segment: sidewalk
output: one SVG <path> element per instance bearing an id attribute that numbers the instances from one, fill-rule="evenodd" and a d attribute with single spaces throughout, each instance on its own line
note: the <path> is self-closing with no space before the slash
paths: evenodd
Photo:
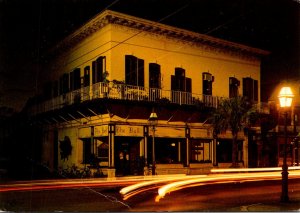
<path id="1" fill-rule="evenodd" d="M 228 211 L 236 212 L 240 211 L 259 212 L 280 212 L 295 211 L 300 212 L 300 198 L 296 198 L 298 199 L 292 199 L 288 202 L 287 203 L 277 202 L 263 203 L 259 203 L 248 205 L 237 207 L 232 208 L 227 210 Z"/>

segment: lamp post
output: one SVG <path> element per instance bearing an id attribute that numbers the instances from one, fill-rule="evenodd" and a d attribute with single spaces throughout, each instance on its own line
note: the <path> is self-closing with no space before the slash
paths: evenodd
<path id="1" fill-rule="evenodd" d="M 289 201 L 288 190 L 288 175 L 287 154 L 287 149 L 286 151 L 287 145 L 287 113 L 292 104 L 292 100 L 294 96 L 292 92 L 290 87 L 282 87 L 281 89 L 278 97 L 280 102 L 280 107 L 284 109 L 284 115 L 285 119 L 284 128 L 284 137 L 285 137 L 283 154 L 284 154 L 283 158 L 282 173 L 282 186 L 281 201 L 283 202 L 287 202 Z"/>
<path id="2" fill-rule="evenodd" d="M 294 161 L 296 162 L 294 162 L 296 166 L 299 166 L 299 145 L 300 135 L 300 131 L 297 136 L 292 140 L 292 143 L 294 147 L 293 149 L 294 155 Z"/>
<path id="3" fill-rule="evenodd" d="M 155 128 L 158 122 L 158 118 L 156 113 L 154 112 L 153 111 L 150 115 L 149 120 L 148 118 L 149 124 L 152 128 L 152 175 L 155 175 Z"/>

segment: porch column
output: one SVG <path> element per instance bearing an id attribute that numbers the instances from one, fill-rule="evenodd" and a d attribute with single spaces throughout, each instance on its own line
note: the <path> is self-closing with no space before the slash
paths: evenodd
<path id="1" fill-rule="evenodd" d="M 190 128 L 188 127 L 185 128 L 186 142 L 186 166 L 188 167 L 190 163 L 190 154 L 189 156 L 190 150 L 190 143 L 189 145 L 190 141 Z"/>
<path id="2" fill-rule="evenodd" d="M 108 127 L 108 133 L 109 151 L 108 162 L 107 177 L 108 179 L 115 178 L 115 167 L 114 150 L 114 143 L 115 129 L 115 125 L 113 124 L 109 124 Z"/>
<path id="3" fill-rule="evenodd" d="M 109 144 L 109 168 L 113 168 L 115 167 L 114 150 L 114 143 L 115 129 L 115 125 L 113 124 L 109 124 L 108 126 L 109 132 L 108 130 Z"/>
<path id="4" fill-rule="evenodd" d="M 94 156 L 95 157 L 96 157 L 96 153 L 97 145 L 98 144 L 94 143 L 94 126 L 91 126 L 91 139 L 92 149 L 92 153 Z"/>
<path id="5" fill-rule="evenodd" d="M 217 139 L 214 138 L 213 141 L 213 148 L 212 152 L 213 162 L 213 166 L 218 166 L 217 157 Z"/>

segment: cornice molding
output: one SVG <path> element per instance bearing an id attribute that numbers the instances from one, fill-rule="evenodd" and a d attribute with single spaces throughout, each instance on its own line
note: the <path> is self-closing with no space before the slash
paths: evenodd
<path id="1" fill-rule="evenodd" d="M 75 45 L 95 32 L 109 24 L 114 24 L 123 26 L 141 31 L 164 36 L 168 38 L 175 39 L 204 47 L 204 48 L 219 52 L 224 52 L 239 56 L 243 55 L 247 57 L 244 58 L 259 58 L 266 55 L 270 54 L 270 52 L 256 48 L 251 47 L 233 42 L 190 31 L 155 22 L 140 18 L 117 12 L 109 10 L 104 11 L 93 18 L 84 25 L 60 42 L 54 48 L 49 51 L 50 55 L 54 54 L 58 52 L 65 51 L 71 48 Z"/>

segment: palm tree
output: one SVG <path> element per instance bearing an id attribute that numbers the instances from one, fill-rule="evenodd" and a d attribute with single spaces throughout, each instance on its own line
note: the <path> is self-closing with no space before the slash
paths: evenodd
<path id="1" fill-rule="evenodd" d="M 244 129 L 244 128 L 248 122 L 248 117 L 251 110 L 251 104 L 247 101 L 246 101 L 244 97 L 237 96 L 237 97 L 226 99 L 222 99 L 219 104 L 217 109 L 213 112 L 213 122 L 212 122 L 214 130 L 214 137 L 218 138 L 216 137 L 221 133 L 230 130 L 232 135 L 232 167 L 237 167 L 238 163 L 237 162 L 237 154 L 238 150 L 237 141 L 238 132 Z"/>

